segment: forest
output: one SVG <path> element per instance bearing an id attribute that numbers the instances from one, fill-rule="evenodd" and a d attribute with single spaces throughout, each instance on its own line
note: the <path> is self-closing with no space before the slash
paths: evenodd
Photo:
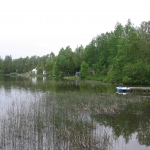
<path id="1" fill-rule="evenodd" d="M 39 74 L 41 74 L 43 70 L 46 70 L 46 75 L 50 77 L 55 75 L 57 77 L 74 76 L 76 72 L 81 72 L 80 77 L 82 78 L 80 79 L 98 80 L 106 82 L 117 83 L 131 84 L 146 85 L 150 85 L 150 21 L 146 22 L 144 21 L 138 26 L 140 27 L 135 27 L 131 20 L 129 19 L 124 27 L 121 23 L 116 23 L 113 31 L 100 34 L 93 38 L 85 47 L 79 46 L 73 51 L 69 45 L 65 48 L 61 48 L 57 56 L 52 52 L 48 54 L 41 57 L 34 55 L 36 56 L 14 59 L 7 54 L 3 60 L 0 56 L 0 75 L 2 76 L 7 74 L 16 73 L 23 73 L 30 72 L 32 69 L 37 68 Z"/>

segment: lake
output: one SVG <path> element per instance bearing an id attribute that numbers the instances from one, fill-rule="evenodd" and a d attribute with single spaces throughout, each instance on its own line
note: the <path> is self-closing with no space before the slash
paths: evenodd
<path id="1" fill-rule="evenodd" d="M 23 77 L 0 77 L 0 111 L 1 109 L 0 118 L 0 149 L 5 150 L 73 150 L 146 150 L 150 150 L 150 102 L 149 93 L 132 93 L 124 95 L 116 93 L 116 86 L 119 85 L 102 83 L 97 81 L 72 81 L 64 80 L 48 79 L 45 77 L 31 77 L 27 78 Z"/>

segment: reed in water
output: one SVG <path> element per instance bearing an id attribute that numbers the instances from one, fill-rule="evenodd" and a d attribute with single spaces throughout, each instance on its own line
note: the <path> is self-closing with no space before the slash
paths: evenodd
<path id="1" fill-rule="evenodd" d="M 137 97 L 128 98 L 126 97 L 116 97 L 116 95 L 110 94 L 96 93 L 98 94 L 84 93 L 85 92 L 79 93 L 74 92 L 58 93 L 48 92 L 42 95 L 35 94 L 35 99 L 28 100 L 28 102 L 13 103 L 8 109 L 7 114 L 1 118 L 0 129 L 0 149 L 7 150 L 33 150 L 37 149 L 42 150 L 75 150 L 80 149 L 107 150 L 113 149 L 114 137 L 105 131 L 104 130 L 96 132 L 97 122 L 93 119 L 91 119 L 90 114 L 93 113 L 101 114 L 104 113 L 109 113 L 114 114 L 124 107 L 128 102 L 138 101 Z"/>

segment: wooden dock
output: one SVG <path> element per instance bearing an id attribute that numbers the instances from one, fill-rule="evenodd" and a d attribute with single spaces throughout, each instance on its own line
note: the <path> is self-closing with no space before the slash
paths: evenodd
<path id="1" fill-rule="evenodd" d="M 150 87 L 128 87 L 132 93 L 133 90 L 133 92 L 136 91 L 141 91 L 150 92 Z"/>

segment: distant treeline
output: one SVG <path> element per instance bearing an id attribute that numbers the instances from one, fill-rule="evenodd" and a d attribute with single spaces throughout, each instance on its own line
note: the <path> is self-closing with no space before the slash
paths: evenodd
<path id="1" fill-rule="evenodd" d="M 55 56 L 53 52 L 44 56 L 40 57 L 36 56 L 28 57 L 24 58 L 12 59 L 12 57 L 7 55 L 4 60 L 0 57 L 0 74 L 7 74 L 15 72 L 21 73 L 30 72 L 33 68 L 37 68 L 39 74 L 44 70 L 46 70 L 48 77 L 53 75 L 61 77 L 71 75 L 75 75 L 75 72 L 81 72 L 81 78 L 98 80 L 110 82 L 118 82 L 132 84 L 150 84 L 150 21 L 141 23 L 140 27 L 134 27 L 134 26 L 129 19 L 126 25 L 124 26 L 119 23 L 116 24 L 114 31 L 110 32 L 103 33 L 92 39 L 90 43 L 84 48 L 82 45 L 78 47 L 73 52 L 69 45 L 68 47 L 60 49 L 58 56 Z"/>

